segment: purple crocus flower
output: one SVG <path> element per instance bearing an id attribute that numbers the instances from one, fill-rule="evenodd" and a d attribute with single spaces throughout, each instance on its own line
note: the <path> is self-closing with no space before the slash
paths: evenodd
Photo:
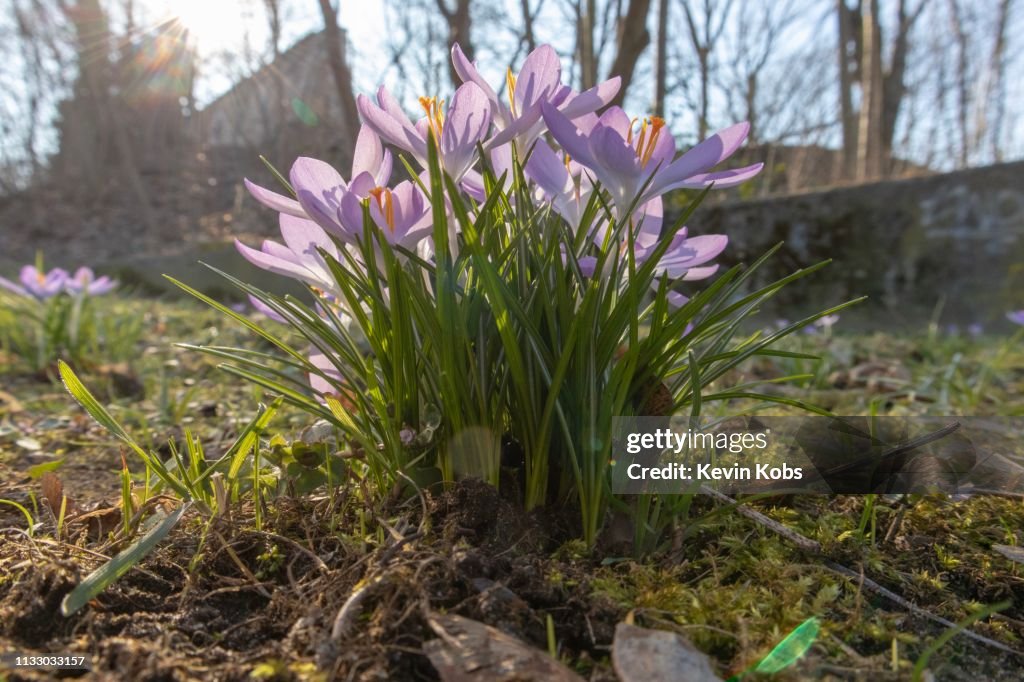
<path id="1" fill-rule="evenodd" d="M 452 46 L 451 58 L 456 72 L 464 83 L 473 82 L 483 91 L 490 103 L 493 121 L 499 132 L 488 142 L 488 147 L 498 146 L 514 140 L 521 152 L 525 153 L 545 129 L 542 114 L 541 104 L 547 102 L 556 107 L 570 120 L 595 111 L 607 105 L 618 92 L 621 82 L 620 77 L 614 77 L 582 93 L 577 93 L 561 83 L 561 69 L 559 57 L 551 45 L 542 45 L 533 50 L 525 59 L 517 76 L 509 68 L 506 79 L 508 104 L 503 103 L 494 90 L 479 73 L 475 64 L 466 57 L 459 44 Z"/>
<path id="2" fill-rule="evenodd" d="M 713 167 L 733 154 L 745 140 L 750 124 L 741 123 L 722 130 L 675 159 L 676 146 L 662 119 L 655 117 L 643 120 L 637 133 L 634 124 L 620 107 L 611 107 L 604 112 L 589 131 L 582 130 L 553 105 L 541 104 L 544 118 L 552 135 L 572 158 L 590 169 L 605 189 L 609 191 L 617 209 L 625 212 L 635 199 L 639 205 L 672 189 L 685 188 L 702 189 L 713 183 L 718 188 L 732 187 L 754 177 L 764 165 L 760 163 L 733 170 L 708 172 Z"/>
<path id="3" fill-rule="evenodd" d="M 423 167 L 427 166 L 427 135 L 433 135 L 437 143 L 442 167 L 456 182 L 460 181 L 476 160 L 477 145 L 485 140 L 491 126 L 491 111 L 486 95 L 475 83 L 465 83 L 457 89 L 448 108 L 444 110 L 444 102 L 432 97 L 419 98 L 426 115 L 414 125 L 404 112 L 396 99 L 382 86 L 378 91 L 376 104 L 363 94 L 358 97 L 357 104 L 365 123 L 385 141 L 411 153 Z"/>
<path id="4" fill-rule="evenodd" d="M 280 213 L 280 230 L 285 243 L 281 244 L 270 240 L 264 240 L 260 251 L 247 246 L 236 239 L 235 246 L 243 257 L 255 266 L 273 273 L 299 280 L 322 292 L 332 294 L 336 288 L 336 283 L 325 260 L 318 251 L 319 247 L 336 259 L 340 259 L 338 248 L 332 239 L 314 222 L 287 214 Z"/>
<path id="5" fill-rule="evenodd" d="M 1020 325 L 1024 325 L 1024 309 L 1020 310 L 1012 311 L 1006 314 L 1007 319 L 1016 324 Z M 977 326 L 980 328 L 980 325 Z"/>
<path id="6" fill-rule="evenodd" d="M 64 291 L 68 277 L 68 273 L 59 267 L 45 273 L 32 265 L 26 265 L 21 268 L 19 275 L 20 285 L 4 278 L 0 278 L 0 286 L 19 295 L 44 300 L 58 295 Z"/>
<path id="7" fill-rule="evenodd" d="M 383 148 L 380 140 L 371 128 L 362 126 L 357 137 L 349 182 L 345 181 L 337 171 L 322 161 L 301 157 L 293 164 L 289 177 L 298 198 L 292 199 L 257 185 L 245 178 L 245 185 L 254 198 L 265 206 L 294 217 L 311 219 L 343 239 L 346 235 L 335 214 L 339 203 L 341 191 L 352 191 L 364 198 L 370 188 L 388 184 L 393 164 L 391 153 Z"/>
<path id="8" fill-rule="evenodd" d="M 70 277 L 65 280 L 65 288 L 69 293 L 76 294 L 85 293 L 91 296 L 100 295 L 108 293 L 117 287 L 117 282 L 106 276 L 96 278 L 94 272 L 89 267 L 80 267 L 76 271 L 73 277 Z"/>

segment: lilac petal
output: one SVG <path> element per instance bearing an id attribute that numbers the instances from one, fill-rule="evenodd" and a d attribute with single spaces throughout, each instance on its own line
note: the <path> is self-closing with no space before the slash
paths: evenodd
<path id="1" fill-rule="evenodd" d="M 591 138 L 591 148 L 597 163 L 593 169 L 610 190 L 620 201 L 628 202 L 633 200 L 640 180 L 641 166 L 634 150 L 616 130 L 600 125 L 594 129 Z"/>
<path id="2" fill-rule="evenodd" d="M 686 188 L 701 189 L 713 183 L 715 188 L 722 189 L 733 187 L 742 183 L 756 176 L 763 168 L 764 163 L 758 163 L 746 167 L 691 176 L 682 182 L 668 188 Z"/>
<path id="3" fill-rule="evenodd" d="M 248 297 L 250 304 L 255 311 L 262 314 L 273 321 L 281 323 L 287 323 L 286 319 L 262 301 L 251 294 Z"/>
<path id="4" fill-rule="evenodd" d="M 672 307 L 679 308 L 686 304 L 690 299 L 686 296 L 680 293 L 670 290 L 667 294 L 667 301 Z M 684 331 L 684 335 L 687 334 L 693 325 L 689 325 Z"/>
<path id="5" fill-rule="evenodd" d="M 365 123 L 385 141 L 411 153 L 419 159 L 426 157 L 426 141 L 416 130 L 405 114 L 401 113 L 401 119 L 396 119 L 392 113 L 376 105 L 366 95 L 360 95 L 357 99 L 357 107 Z"/>
<path id="6" fill-rule="evenodd" d="M 108 276 L 102 276 L 90 284 L 87 290 L 90 295 L 102 295 L 108 293 L 118 287 L 118 282 L 109 278 Z"/>
<path id="7" fill-rule="evenodd" d="M 384 186 L 377 182 L 377 179 L 368 172 L 363 172 L 352 179 L 349 185 L 347 193 L 354 194 L 360 198 L 365 198 L 369 195 L 370 191 L 377 187 Z"/>
<path id="8" fill-rule="evenodd" d="M 658 269 L 668 273 L 671 278 L 683 277 L 687 270 L 703 264 L 719 255 L 726 247 L 729 239 L 724 235 L 702 235 L 697 237 L 688 238 L 680 249 L 665 254 L 658 265 Z"/>
<path id="9" fill-rule="evenodd" d="M 569 174 L 564 163 L 544 140 L 538 140 L 524 168 L 525 174 L 550 196 L 558 196 L 564 193 L 570 180 Z"/>
<path id="10" fill-rule="evenodd" d="M 587 277 L 592 277 L 595 273 L 598 260 L 595 256 L 585 256 L 578 259 L 579 268 L 582 274 Z"/>
<path id="11" fill-rule="evenodd" d="M 614 106 L 608 108 L 599 118 L 598 125 L 615 130 L 624 141 L 629 137 L 629 133 L 632 126 L 632 122 L 628 115 L 620 107 Z"/>
<path id="12" fill-rule="evenodd" d="M 287 260 L 263 251 L 252 249 L 236 239 L 235 244 L 236 248 L 245 259 L 255 266 L 272 273 L 316 284 L 316 281 L 310 278 L 308 270 L 295 262 Z"/>
<path id="13" fill-rule="evenodd" d="M 561 67 L 558 55 L 551 46 L 546 44 L 538 47 L 529 54 L 525 60 L 516 81 L 514 98 L 520 112 L 532 107 L 543 99 L 549 99 L 560 83 Z"/>
<path id="14" fill-rule="evenodd" d="M 347 192 L 343 196 L 339 207 L 337 211 L 337 217 L 347 234 L 354 236 L 362 235 L 364 226 L 363 219 L 363 205 L 360 197 L 352 192 Z"/>
<path id="15" fill-rule="evenodd" d="M 311 388 L 317 393 L 325 395 L 338 395 L 335 385 L 343 382 L 342 376 L 332 361 L 319 351 L 315 351 L 309 355 L 308 360 L 320 373 L 310 372 L 308 376 Z"/>
<path id="16" fill-rule="evenodd" d="M 271 209 L 284 213 L 298 217 L 307 217 L 299 202 L 283 195 L 274 192 L 253 183 L 246 178 L 243 181 L 247 189 L 256 201 Z"/>
<path id="17" fill-rule="evenodd" d="M 1011 311 L 1006 314 L 1007 319 L 1012 322 L 1019 325 L 1024 325 L 1024 310 L 1020 310 L 1016 311 Z"/>
<path id="18" fill-rule="evenodd" d="M 541 121 L 541 110 L 538 104 L 528 109 L 488 140 L 484 147 L 488 150 L 504 145 L 518 137 L 528 138 L 528 132 Z"/>
<path id="19" fill-rule="evenodd" d="M 683 281 L 695 281 L 705 279 L 713 275 L 719 268 L 717 264 L 715 265 L 690 268 L 682 278 Z"/>
<path id="20" fill-rule="evenodd" d="M 442 129 L 440 148 L 446 169 L 457 182 L 472 163 L 477 153 L 476 145 L 485 138 L 490 128 L 491 118 L 490 108 L 485 93 L 473 83 L 465 83 L 457 89 L 448 110 Z"/>
<path id="21" fill-rule="evenodd" d="M 364 124 L 360 128 L 354 149 L 351 176 L 354 177 L 364 172 L 375 174 L 383 162 L 383 148 L 379 138 L 370 127 Z"/>
<path id="22" fill-rule="evenodd" d="M 375 176 L 376 186 L 386 186 L 390 179 L 393 168 L 393 157 L 390 151 L 385 149 L 383 153 L 382 161 Z"/>
<path id="23" fill-rule="evenodd" d="M 615 77 L 601 83 L 594 87 L 566 99 L 560 107 L 563 114 L 571 120 L 583 115 L 596 111 L 610 102 L 619 91 L 621 84 L 620 76 Z"/>
<path id="24" fill-rule="evenodd" d="M 322 249 L 337 259 L 338 255 L 336 246 L 324 230 L 314 222 L 309 220 L 296 218 L 292 216 L 280 215 L 280 230 L 286 245 L 296 256 L 307 255 L 314 260 L 310 265 L 321 259 L 317 249 Z"/>
<path id="25" fill-rule="evenodd" d="M 636 245 L 642 248 L 655 247 L 661 232 L 663 221 L 663 202 L 661 197 L 655 197 L 638 209 L 637 214 L 640 219 L 640 223 L 635 240 Z"/>
<path id="26" fill-rule="evenodd" d="M 19 276 L 19 281 L 30 291 L 34 291 L 45 282 L 45 278 L 34 265 L 25 265 L 20 269 Z"/>
<path id="27" fill-rule="evenodd" d="M 497 107 L 500 103 L 496 93 L 479 73 L 475 65 L 466 57 L 459 44 L 455 43 L 452 48 L 451 52 L 451 56 L 454 68 L 463 83 L 471 82 L 477 85 L 485 94 L 493 107 Z M 493 113 L 497 114 L 499 112 L 495 111 Z"/>
<path id="28" fill-rule="evenodd" d="M 0 287 L 12 292 L 21 296 L 30 296 L 31 294 L 27 290 L 15 283 L 5 278 L 0 277 Z"/>
<path id="29" fill-rule="evenodd" d="M 470 169 L 463 177 L 460 183 L 461 188 L 465 191 L 467 195 L 479 202 L 486 201 L 487 194 L 485 189 L 482 175 Z"/>
<path id="30" fill-rule="evenodd" d="M 593 167 L 598 165 L 595 158 L 591 152 L 588 138 L 567 118 L 552 105 L 543 102 L 541 106 L 544 120 L 552 136 L 573 159 L 589 167 Z"/>
<path id="31" fill-rule="evenodd" d="M 713 135 L 688 151 L 662 171 L 659 178 L 656 182 L 658 186 L 656 194 L 668 189 L 683 186 L 677 183 L 684 182 L 692 176 L 705 172 L 730 156 L 737 150 L 746 137 L 749 130 L 749 123 L 738 123 Z"/>
<path id="32" fill-rule="evenodd" d="M 299 200 L 308 217 L 312 219 L 326 229 L 338 233 L 342 232 L 336 220 L 336 211 L 346 184 L 338 172 L 328 164 L 318 160 L 306 157 L 299 157 L 292 166 L 290 178 Z"/>

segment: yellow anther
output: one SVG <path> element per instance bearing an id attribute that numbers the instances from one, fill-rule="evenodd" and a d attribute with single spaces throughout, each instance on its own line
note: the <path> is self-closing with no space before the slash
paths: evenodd
<path id="1" fill-rule="evenodd" d="M 515 116 L 516 114 L 515 93 L 516 83 L 516 78 L 509 66 L 506 75 L 506 81 L 511 113 Z"/>
<path id="2" fill-rule="evenodd" d="M 440 142 L 444 119 L 444 112 L 443 110 L 444 100 L 439 100 L 434 97 L 420 97 L 419 102 L 421 106 L 425 111 L 429 127 L 435 135 L 435 139 Z"/>
<path id="3" fill-rule="evenodd" d="M 643 120 L 637 142 L 636 149 L 636 153 L 641 162 L 641 166 L 646 165 L 652 157 L 662 130 L 665 125 L 665 121 L 658 117 L 652 117 L 647 119 Z M 632 125 L 630 131 L 632 133 Z"/>

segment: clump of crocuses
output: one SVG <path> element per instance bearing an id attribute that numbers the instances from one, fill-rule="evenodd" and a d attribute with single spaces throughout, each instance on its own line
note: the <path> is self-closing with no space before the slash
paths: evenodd
<path id="1" fill-rule="evenodd" d="M 91 268 L 81 266 L 72 275 L 60 267 L 46 271 L 40 263 L 22 266 L 16 282 L 0 276 L 0 346 L 8 369 L 20 367 L 36 372 L 51 369 L 58 358 L 63 358 L 81 364 L 96 363 L 106 359 L 106 338 L 116 338 L 118 345 L 130 338 L 132 325 L 122 326 L 119 332 L 105 328 L 105 317 L 97 311 L 90 299 L 113 291 L 118 283 L 106 276 L 97 277 Z"/>
<path id="2" fill-rule="evenodd" d="M 399 481 L 424 485 L 473 475 L 512 488 L 528 508 L 573 500 L 580 506 L 582 537 L 594 543 L 609 507 L 613 416 L 642 414 L 661 395 L 659 411 L 699 413 L 699 405 L 727 399 L 728 390 L 706 388 L 740 362 L 819 317 L 806 318 L 764 337 L 737 337 L 741 321 L 782 286 L 746 291 L 749 272 L 737 267 L 720 274 L 714 260 L 727 247 L 728 237 L 689 229 L 683 224 L 707 190 L 732 187 L 757 175 L 763 164 L 719 169 L 741 146 L 750 127 L 741 122 L 680 153 L 666 120 L 632 115 L 611 103 L 620 88 L 618 77 L 579 93 L 563 82 L 559 56 L 551 46 L 539 46 L 499 88 L 488 83 L 456 44 L 451 53 L 462 83 L 449 100 L 424 95 L 414 120 L 385 87 L 356 99 L 363 121 L 347 176 L 315 158 L 298 158 L 291 167 L 284 190 L 276 191 L 246 181 L 253 198 L 279 213 L 281 241 L 266 240 L 258 249 L 238 242 L 238 250 L 251 264 L 307 284 L 313 303 L 277 296 L 235 280 L 270 316 L 291 326 L 303 340 L 299 347 L 206 298 L 277 345 L 285 355 L 280 366 L 247 349 L 204 349 L 234 362 L 227 368 L 334 424 L 349 444 L 351 472 L 388 490 Z M 671 517 L 657 502 L 636 508 L 638 546 L 654 537 Z M 675 190 L 690 190 L 685 211 L 666 216 L 664 196 Z M 703 292 L 691 283 L 719 275 Z"/>

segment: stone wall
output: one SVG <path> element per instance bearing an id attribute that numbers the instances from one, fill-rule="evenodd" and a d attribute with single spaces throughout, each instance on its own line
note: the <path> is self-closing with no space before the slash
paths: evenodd
<path id="1" fill-rule="evenodd" d="M 830 257 L 832 264 L 787 288 L 778 297 L 771 314 L 789 317 L 864 295 L 870 297 L 851 317 L 890 325 L 901 319 L 916 324 L 941 309 L 941 323 L 984 323 L 1000 320 L 1008 309 L 1024 308 L 1024 161 L 945 174 L 832 189 L 825 191 L 699 208 L 689 224 L 691 234 L 726 233 L 732 241 L 724 255 L 724 263 L 751 262 L 778 241 L 784 244 L 755 280 L 761 284 Z"/>

